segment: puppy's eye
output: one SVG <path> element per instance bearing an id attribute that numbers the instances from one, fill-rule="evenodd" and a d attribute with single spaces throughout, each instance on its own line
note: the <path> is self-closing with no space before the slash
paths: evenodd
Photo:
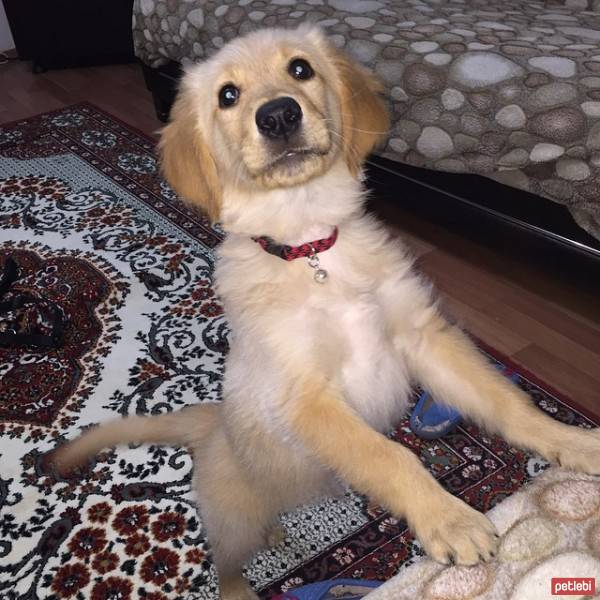
<path id="1" fill-rule="evenodd" d="M 226 84 L 228 85 L 223 86 L 219 92 L 219 107 L 224 108 L 230 107 L 236 104 L 239 98 L 240 92 L 238 88 L 231 84 Z"/>
<path id="2" fill-rule="evenodd" d="M 311 78 L 314 76 L 314 72 L 310 64 L 306 60 L 298 58 L 291 61 L 289 65 L 288 70 L 289 74 L 296 79 L 301 80 L 306 80 Z"/>

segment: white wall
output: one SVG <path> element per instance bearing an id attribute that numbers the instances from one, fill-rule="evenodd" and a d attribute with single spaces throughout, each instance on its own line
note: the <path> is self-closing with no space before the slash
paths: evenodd
<path id="1" fill-rule="evenodd" d="M 0 51 L 12 49 L 15 47 L 14 41 L 9 27 L 3 4 L 0 1 Z"/>

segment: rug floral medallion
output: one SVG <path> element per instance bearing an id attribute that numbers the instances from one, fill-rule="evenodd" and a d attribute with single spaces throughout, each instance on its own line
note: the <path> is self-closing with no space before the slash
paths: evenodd
<path id="1" fill-rule="evenodd" d="M 154 446 L 124 447 L 102 453 L 82 478 L 59 480 L 44 468 L 43 454 L 93 424 L 132 414 L 158 414 L 200 402 L 220 402 L 221 379 L 230 330 L 211 285 L 214 249 L 223 233 L 182 205 L 158 173 L 153 141 L 91 105 L 81 104 L 0 127 L 0 268 L 11 258 L 17 263 L 20 277 L 61 307 L 67 322 L 60 348 L 0 347 L 0 599 L 5 600 L 71 599 L 80 600 L 209 600 L 218 598 L 216 577 L 210 561 L 210 550 L 190 487 L 193 464 L 186 449 Z M 262 552 L 247 565 L 247 577 L 265 599 L 300 585 L 336 577 L 386 580 L 423 553 L 404 523 L 350 490 L 344 497 L 327 499 L 281 516 L 288 536 L 277 546 Z M 482 511 L 489 509 L 547 467 L 544 462 L 466 425 L 435 443 L 417 439 L 403 420 L 389 436 L 412 449 L 446 488 Z M 519 373 L 519 385 L 531 394 L 541 409 L 564 422 L 588 428 L 593 424 L 569 402 L 552 394 L 527 374 Z"/>

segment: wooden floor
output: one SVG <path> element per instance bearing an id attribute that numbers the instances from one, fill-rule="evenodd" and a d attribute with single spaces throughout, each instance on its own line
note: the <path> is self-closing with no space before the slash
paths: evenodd
<path id="1" fill-rule="evenodd" d="M 131 64 L 58 70 L 49 71 L 43 74 L 32 74 L 29 63 L 14 60 L 0 67 L 0 123 L 19 119 L 79 102 L 86 101 L 91 102 L 137 128 L 150 134 L 154 133 L 162 124 L 156 119 L 151 97 L 146 89 L 139 64 Z"/>
<path id="2" fill-rule="evenodd" d="M 558 390 L 600 415 L 600 284 L 572 274 L 569 269 L 546 268 L 538 262 L 531 262 L 526 255 L 520 256 L 489 248 L 404 212 L 400 206 L 389 206 L 379 206 L 380 211 L 387 214 L 418 256 L 419 267 L 432 279 L 440 291 L 448 312 L 469 331 L 529 370 Z M 154 134 L 161 124 L 156 120 L 150 95 L 145 88 L 140 68 L 136 64 L 51 71 L 40 75 L 33 75 L 26 63 L 12 61 L 0 67 L 0 123 L 19 119 L 81 101 L 89 101 L 149 134 Z"/>

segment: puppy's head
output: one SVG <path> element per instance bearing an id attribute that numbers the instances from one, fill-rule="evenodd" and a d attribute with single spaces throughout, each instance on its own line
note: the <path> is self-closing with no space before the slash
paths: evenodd
<path id="1" fill-rule="evenodd" d="M 304 26 L 296 30 L 273 29 L 255 32 L 230 43 L 204 63 L 191 67 L 184 76 L 172 113 L 172 120 L 163 131 L 160 147 L 164 174 L 175 190 L 185 199 L 204 208 L 213 220 L 219 220 L 223 190 L 228 187 L 249 190 L 282 188 L 300 185 L 322 174 L 337 161 L 345 161 L 352 175 L 357 175 L 363 161 L 387 130 L 388 119 L 384 104 L 379 97 L 381 85 L 367 70 L 356 64 L 329 43 L 318 29 Z"/>

